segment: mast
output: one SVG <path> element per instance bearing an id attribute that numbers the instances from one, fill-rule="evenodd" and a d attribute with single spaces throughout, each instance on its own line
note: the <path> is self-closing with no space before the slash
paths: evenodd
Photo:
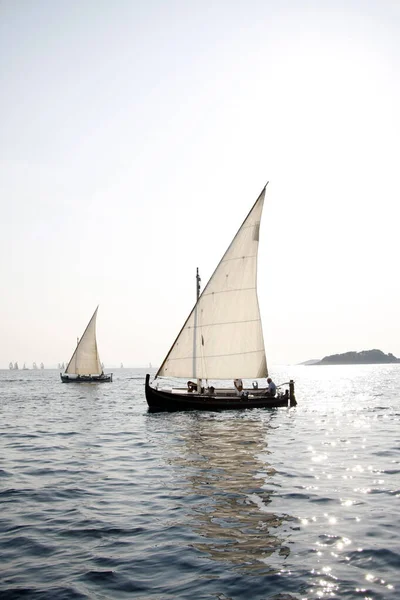
<path id="1" fill-rule="evenodd" d="M 197 391 L 201 393 L 201 386 L 202 382 L 201 378 L 197 378 L 196 371 L 196 364 L 197 330 L 197 317 L 198 301 L 200 296 L 201 280 L 198 267 L 196 269 L 196 302 L 194 312 L 194 318 L 193 341 L 193 377 L 197 379 Z"/>

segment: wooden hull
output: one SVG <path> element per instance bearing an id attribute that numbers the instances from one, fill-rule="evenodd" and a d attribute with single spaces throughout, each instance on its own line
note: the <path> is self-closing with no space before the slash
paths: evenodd
<path id="1" fill-rule="evenodd" d="M 258 408 L 272 408 L 294 406 L 297 404 L 294 395 L 294 384 L 291 385 L 291 390 L 289 395 L 285 395 L 273 397 L 262 394 L 252 395 L 250 389 L 248 396 L 240 397 L 233 395 L 226 395 L 218 397 L 218 393 L 212 395 L 208 394 L 186 393 L 182 390 L 182 393 L 156 389 L 150 386 L 150 375 L 146 374 L 145 389 L 146 398 L 150 412 L 160 412 L 165 411 L 169 412 L 178 411 L 198 410 L 207 411 L 240 410 Z"/>
<path id="2" fill-rule="evenodd" d="M 109 374 L 97 375 L 92 375 L 88 376 L 82 375 L 72 377 L 67 374 L 60 374 L 61 380 L 64 383 L 95 383 L 112 382 L 113 373 Z"/>

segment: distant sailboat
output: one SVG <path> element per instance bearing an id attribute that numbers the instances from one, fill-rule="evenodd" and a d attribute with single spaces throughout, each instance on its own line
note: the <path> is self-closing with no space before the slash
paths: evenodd
<path id="1" fill-rule="evenodd" d="M 292 406 L 296 405 L 293 380 L 289 382 L 289 389 L 275 395 L 258 385 L 257 378 L 267 378 L 268 373 L 257 293 L 257 264 L 260 224 L 266 188 L 264 187 L 202 292 L 200 294 L 200 277 L 197 269 L 196 282 L 196 302 L 166 357 L 157 372 L 156 377 L 181 378 L 189 379 L 185 387 L 175 388 L 161 388 L 150 384 L 150 375 L 146 374 L 145 391 L 147 402 L 151 411 L 201 410 L 222 410 Z M 234 387 L 216 387 L 207 385 L 209 380 L 234 380 Z M 244 388 L 241 378 L 254 379 L 252 388 Z M 209 252 L 210 240 L 206 241 Z"/>
<path id="2" fill-rule="evenodd" d="M 37 369 L 37 365 L 36 362 L 33 362 L 33 365 L 32 367 L 35 371 Z"/>
<path id="3" fill-rule="evenodd" d="M 14 370 L 18 370 L 19 369 L 18 364 L 18 362 L 15 362 L 14 365 Z"/>
<path id="4" fill-rule="evenodd" d="M 25 362 L 23 365 L 23 370 L 29 370 L 28 367 L 27 368 Z"/>
<path id="5" fill-rule="evenodd" d="M 12 370 L 13 370 L 14 367 L 12 362 L 10 362 L 9 365 L 9 369 Z"/>
<path id="6" fill-rule="evenodd" d="M 124 368 L 123 364 L 121 361 L 120 367 L 121 369 Z"/>
<path id="7" fill-rule="evenodd" d="M 44 369 L 44 364 L 45 363 L 41 362 L 40 367 L 40 369 Z"/>
<path id="8" fill-rule="evenodd" d="M 97 307 L 82 336 L 78 341 L 76 348 L 68 364 L 64 374 L 60 374 L 62 382 L 112 382 L 112 374 L 104 374 L 101 364 L 97 347 L 96 334 L 96 322 L 98 307 Z"/>

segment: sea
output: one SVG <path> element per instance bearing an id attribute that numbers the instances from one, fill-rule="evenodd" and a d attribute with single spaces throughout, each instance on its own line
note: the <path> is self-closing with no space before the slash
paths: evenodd
<path id="1" fill-rule="evenodd" d="M 113 384 L 62 384 L 57 370 L 0 371 L 0 599 L 71 600 L 95 599 L 210 600 L 296 600 L 327 599 L 390 600 L 400 598 L 400 364 L 351 366 L 269 366 L 277 385 L 294 378 L 298 405 L 294 408 L 217 412 L 148 413 L 144 392 L 145 369 L 115 369 Z"/>

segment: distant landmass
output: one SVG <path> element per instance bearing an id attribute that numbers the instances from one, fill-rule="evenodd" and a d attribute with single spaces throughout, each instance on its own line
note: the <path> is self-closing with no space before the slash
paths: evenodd
<path id="1" fill-rule="evenodd" d="M 307 361 L 301 364 L 326 365 L 362 364 L 379 364 L 400 363 L 400 359 L 396 357 L 391 353 L 386 354 L 380 350 L 376 349 L 366 350 L 358 352 L 352 351 L 341 354 L 337 354 L 326 356 L 321 360 L 317 361 Z"/>
<path id="2" fill-rule="evenodd" d="M 299 363 L 301 365 L 314 365 L 318 363 L 320 363 L 321 359 L 312 359 Z"/>

